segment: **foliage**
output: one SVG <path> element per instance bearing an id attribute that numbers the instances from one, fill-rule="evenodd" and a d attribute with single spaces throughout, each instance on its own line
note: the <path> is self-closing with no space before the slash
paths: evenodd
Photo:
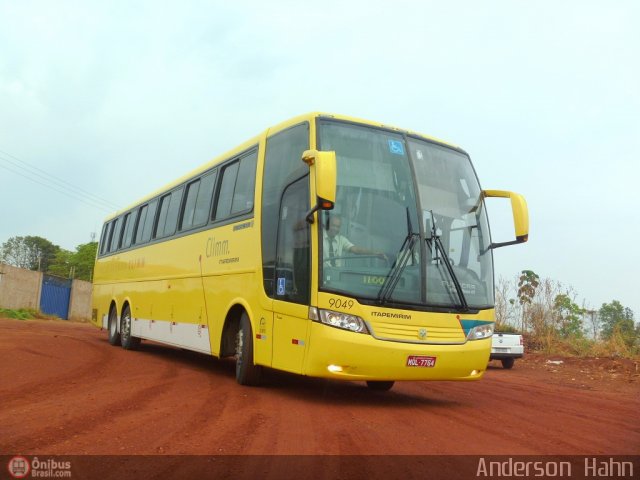
<path id="1" fill-rule="evenodd" d="M 515 327 L 507 323 L 504 323 L 499 326 L 499 328 L 496 324 L 496 332 L 505 333 L 520 333 L 518 329 Z"/>
<path id="2" fill-rule="evenodd" d="M 526 328 L 526 306 L 531 304 L 537 289 L 539 286 L 539 276 L 531 270 L 523 270 L 518 280 L 518 290 L 517 295 L 520 305 L 522 305 L 522 319 L 521 326 L 523 330 Z"/>
<path id="3" fill-rule="evenodd" d="M 4 317 L 9 318 L 22 320 L 27 319 L 31 319 L 36 318 L 37 312 L 33 310 L 29 309 L 8 309 L 0 308 L 0 317 Z"/>
<path id="4" fill-rule="evenodd" d="M 36 236 L 17 237 L 9 239 L 0 246 L 0 261 L 15 267 L 41 271 L 45 273 L 88 281 L 92 281 L 93 270 L 98 244 L 97 242 L 91 242 L 77 246 L 74 252 L 63 249 L 44 238 Z"/>
<path id="5" fill-rule="evenodd" d="M 640 353 L 640 325 L 634 326 L 633 312 L 615 300 L 608 304 L 604 304 L 600 310 L 588 309 L 584 303 L 580 305 L 575 301 L 576 295 L 570 287 L 565 287 L 559 282 L 546 278 L 540 278 L 534 271 L 526 270 L 511 280 L 499 279 L 496 285 L 496 302 L 495 309 L 497 330 L 504 331 L 510 326 L 516 330 L 521 327 L 528 349 L 543 351 L 547 353 L 559 353 L 575 355 L 632 356 Z"/>
<path id="6" fill-rule="evenodd" d="M 70 277 L 82 280 L 91 281 L 92 279 L 93 269 L 98 245 L 96 241 L 84 244 L 78 245 L 75 252 L 71 252 L 66 250 L 60 250 L 56 256 L 55 260 L 48 273 L 65 277 Z"/>
<path id="7" fill-rule="evenodd" d="M 38 310 L 30 308 L 10 309 L 0 308 L 0 318 L 9 318 L 22 320 L 35 319 L 57 319 L 59 318 L 55 315 L 46 314 Z"/>
<path id="8" fill-rule="evenodd" d="M 584 336 L 582 321 L 582 317 L 586 313 L 586 309 L 580 307 L 574 303 L 568 294 L 558 294 L 554 301 L 554 308 L 557 318 L 558 333 L 563 338 L 567 338 L 572 337 L 579 338 Z"/>
<path id="9" fill-rule="evenodd" d="M 614 300 L 609 304 L 603 304 L 599 311 L 599 316 L 602 323 L 602 334 L 604 339 L 611 339 L 614 335 L 623 340 L 626 345 L 632 348 L 638 339 L 638 328 L 635 327 L 633 311 L 629 308 L 623 306 L 618 300 Z"/>
<path id="10" fill-rule="evenodd" d="M 2 244 L 0 248 L 0 258 L 3 262 L 16 267 L 46 272 L 60 250 L 59 246 L 55 245 L 47 239 L 37 236 L 28 236 L 22 237 L 12 237 Z"/>
<path id="11" fill-rule="evenodd" d="M 518 298 L 521 305 L 527 304 L 531 304 L 532 300 L 539 285 L 539 276 L 531 270 L 523 270 L 519 278 L 518 285 Z"/>

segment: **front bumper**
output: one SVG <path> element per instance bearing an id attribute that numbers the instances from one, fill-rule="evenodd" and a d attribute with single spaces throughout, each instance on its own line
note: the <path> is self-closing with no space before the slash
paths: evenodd
<path id="1" fill-rule="evenodd" d="M 376 339 L 370 335 L 356 333 L 312 322 L 308 350 L 305 359 L 303 373 L 310 376 L 346 380 L 449 380 L 469 381 L 481 379 L 487 367 L 491 345 L 491 338 L 450 345 L 409 343 L 381 340 Z M 407 366 L 407 360 L 410 355 L 436 357 L 435 366 L 429 367 Z"/>

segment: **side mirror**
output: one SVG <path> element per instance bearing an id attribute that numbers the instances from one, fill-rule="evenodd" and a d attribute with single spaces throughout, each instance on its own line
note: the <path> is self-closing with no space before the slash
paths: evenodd
<path id="1" fill-rule="evenodd" d="M 316 204 L 308 213 L 306 218 L 309 223 L 313 223 L 314 219 L 313 214 L 319 210 L 330 210 L 334 208 L 336 197 L 337 173 L 336 155 L 334 151 L 329 151 L 307 150 L 302 154 L 302 161 L 309 165 L 310 170 L 315 170 L 315 188 L 317 199 Z"/>
<path id="2" fill-rule="evenodd" d="M 497 243 L 492 243 L 489 248 L 496 248 L 525 242 L 528 240 L 529 226 L 529 220 L 527 204 L 523 196 L 513 192 L 497 190 L 484 190 L 482 195 L 486 198 L 509 198 L 511 202 L 511 206 L 513 215 L 515 234 L 516 239 L 512 241 Z"/>

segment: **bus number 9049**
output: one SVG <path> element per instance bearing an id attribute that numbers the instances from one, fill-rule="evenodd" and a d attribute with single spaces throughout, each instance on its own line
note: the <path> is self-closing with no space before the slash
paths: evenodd
<path id="1" fill-rule="evenodd" d="M 329 300 L 329 304 L 331 308 L 335 308 L 339 309 L 341 308 L 345 309 L 349 309 L 353 308 L 354 304 L 354 301 L 350 299 L 330 298 Z"/>

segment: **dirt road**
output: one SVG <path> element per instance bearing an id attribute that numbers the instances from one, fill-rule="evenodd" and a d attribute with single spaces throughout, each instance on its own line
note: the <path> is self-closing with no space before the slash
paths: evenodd
<path id="1" fill-rule="evenodd" d="M 579 362 L 548 363 L 536 355 L 517 363 L 513 370 L 491 367 L 482 381 L 472 383 L 434 382 L 397 383 L 391 392 L 373 392 L 360 383 L 345 383 L 297 377 L 270 371 L 267 386 L 255 388 L 236 385 L 233 362 L 145 342 L 139 351 L 132 352 L 108 345 L 106 333 L 86 324 L 57 321 L 24 321 L 0 319 L 0 454 L 136 455 L 181 454 L 236 455 L 377 455 L 388 454 L 409 455 L 464 454 L 497 455 L 636 455 L 640 454 L 640 378 L 630 365 L 589 367 Z"/>

